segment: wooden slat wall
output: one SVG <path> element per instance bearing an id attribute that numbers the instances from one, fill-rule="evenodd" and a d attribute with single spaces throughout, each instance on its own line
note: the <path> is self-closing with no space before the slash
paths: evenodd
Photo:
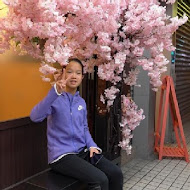
<path id="1" fill-rule="evenodd" d="M 47 167 L 47 151 L 46 128 L 46 121 L 39 123 L 35 123 L 31 122 L 29 118 L 23 118 L 19 119 L 5 122 L 0 122 L 0 188 L 1 190 L 12 185 L 21 181 L 33 175 L 46 169 Z"/>
<path id="2" fill-rule="evenodd" d="M 180 110 L 181 115 L 183 122 L 185 122 L 190 119 L 190 20 L 189 18 L 188 22 L 183 25 L 177 30 L 176 35 L 176 59 L 175 63 L 176 81 L 176 92 Z M 180 18 L 185 13 L 190 19 L 190 2 L 186 0 L 186 1 L 182 0 L 178 0 L 177 5 L 177 14 Z"/>

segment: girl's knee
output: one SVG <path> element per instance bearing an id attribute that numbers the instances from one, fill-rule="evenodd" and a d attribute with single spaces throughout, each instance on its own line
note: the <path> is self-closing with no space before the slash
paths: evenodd
<path id="1" fill-rule="evenodd" d="M 89 184 L 89 189 L 92 190 L 108 190 L 109 188 L 109 181 L 107 177 L 104 173 L 101 173 L 101 174 L 95 177 Z"/>
<path id="2" fill-rule="evenodd" d="M 109 184 L 109 180 L 107 176 L 106 175 L 102 175 L 99 181 L 99 185 L 101 186 L 101 190 L 105 190 L 103 189 L 108 190 Z"/>
<path id="3" fill-rule="evenodd" d="M 123 181 L 123 174 L 120 168 L 119 167 L 115 167 L 113 171 L 112 172 L 112 176 L 111 174 L 112 178 L 117 179 L 121 179 L 119 180 Z"/>
<path id="4" fill-rule="evenodd" d="M 108 178 L 105 174 L 101 179 L 100 183 L 103 184 L 104 184 L 108 185 L 109 183 L 109 182 Z"/>
<path id="5" fill-rule="evenodd" d="M 119 177 L 120 176 L 122 178 L 123 178 L 123 174 L 121 169 L 118 167 L 117 173 Z"/>
<path id="6" fill-rule="evenodd" d="M 109 186 L 109 181 L 108 177 L 104 174 L 102 175 L 101 176 L 99 183 L 101 187 L 102 190 L 105 190 L 103 189 L 108 190 Z"/>
<path id="7" fill-rule="evenodd" d="M 123 174 L 120 168 L 118 166 L 116 169 L 115 167 L 113 171 L 112 169 L 112 174 L 110 178 L 110 190 L 122 190 L 123 188 Z"/>

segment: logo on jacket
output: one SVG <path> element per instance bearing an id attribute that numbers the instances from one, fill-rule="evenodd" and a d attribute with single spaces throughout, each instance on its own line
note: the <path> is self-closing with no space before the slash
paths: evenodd
<path id="1" fill-rule="evenodd" d="M 78 109 L 79 111 L 83 109 L 83 106 L 81 105 L 79 105 Z"/>

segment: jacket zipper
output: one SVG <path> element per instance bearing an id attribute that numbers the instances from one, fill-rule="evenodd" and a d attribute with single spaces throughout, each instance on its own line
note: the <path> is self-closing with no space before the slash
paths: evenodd
<path id="1" fill-rule="evenodd" d="M 74 133 L 73 122 L 72 109 L 72 103 L 70 103 L 70 110 L 71 120 L 72 134 L 72 142 L 75 150 L 76 152 L 76 146 L 74 140 Z M 74 100 L 74 97 L 73 98 Z"/>

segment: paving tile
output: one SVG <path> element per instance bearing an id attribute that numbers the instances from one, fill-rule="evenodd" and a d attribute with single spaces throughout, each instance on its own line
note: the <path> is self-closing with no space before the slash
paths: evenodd
<path id="1" fill-rule="evenodd" d="M 179 177 L 186 178 L 188 178 L 190 175 L 190 174 L 180 174 Z"/>
<path id="2" fill-rule="evenodd" d="M 134 186 L 129 190 L 143 190 L 143 187 L 138 186 Z"/>
<path id="3" fill-rule="evenodd" d="M 152 171 L 159 172 L 163 170 L 163 168 L 159 167 L 155 168 L 153 168 Z"/>
<path id="4" fill-rule="evenodd" d="M 124 175 L 124 179 L 127 180 L 129 180 L 131 177 L 132 176 Z"/>
<path id="5" fill-rule="evenodd" d="M 134 177 L 141 178 L 145 176 L 147 174 L 143 174 L 139 172 L 140 173 L 135 174 Z"/>
<path id="6" fill-rule="evenodd" d="M 155 177 L 152 181 L 152 182 L 161 183 L 163 180 L 156 178 Z"/>
<path id="7" fill-rule="evenodd" d="M 159 171 L 151 170 L 149 173 L 152 175 L 156 175 L 160 173 Z"/>
<path id="8" fill-rule="evenodd" d="M 186 183 L 185 182 L 184 187 L 189 187 L 190 190 L 190 183 Z"/>
<path id="9" fill-rule="evenodd" d="M 190 188 L 190 186 L 185 186 L 185 185 L 181 188 L 184 190 L 189 190 Z"/>
<path id="10" fill-rule="evenodd" d="M 175 187 L 171 187 L 167 190 L 178 190 L 180 189 Z"/>
<path id="11" fill-rule="evenodd" d="M 151 171 L 148 169 L 144 169 L 144 168 L 140 171 L 146 173 L 147 174 Z"/>
<path id="12" fill-rule="evenodd" d="M 178 179 L 174 181 L 176 182 L 174 183 L 179 184 L 183 184 L 187 181 L 182 181 Z"/>
<path id="13" fill-rule="evenodd" d="M 147 175 L 142 178 L 142 179 L 151 181 L 154 177 L 152 176 L 147 176 Z"/>
<path id="14" fill-rule="evenodd" d="M 134 177 L 134 176 L 129 180 L 137 182 L 140 181 L 141 178 L 137 177 Z"/>
<path id="15" fill-rule="evenodd" d="M 158 174 L 160 174 L 164 176 L 168 176 L 170 173 L 170 171 L 162 171 Z"/>
<path id="16" fill-rule="evenodd" d="M 133 184 L 126 183 L 123 185 L 125 189 L 125 186 L 127 188 L 131 188 L 135 185 Z"/>
<path id="17" fill-rule="evenodd" d="M 150 180 L 141 179 L 138 183 L 141 183 L 146 184 L 146 185 L 150 183 Z"/>
<path id="18" fill-rule="evenodd" d="M 179 175 L 184 175 L 189 176 L 190 175 L 190 168 L 188 168 L 189 171 L 183 170 L 183 172 Z"/>
<path id="19" fill-rule="evenodd" d="M 165 188 L 159 187 L 155 190 L 167 190 L 168 188 L 167 189 Z"/>
<path id="20" fill-rule="evenodd" d="M 128 180 L 126 183 L 128 184 L 135 185 L 137 182 L 136 181 Z"/>
<path id="21" fill-rule="evenodd" d="M 124 176 L 124 179 L 128 180 L 134 175 L 126 175 L 128 176 Z"/>
<path id="22" fill-rule="evenodd" d="M 163 172 L 160 173 L 158 174 L 165 177 L 169 175 L 166 173 L 161 173 Z"/>
<path id="23" fill-rule="evenodd" d="M 134 186 L 138 186 L 143 187 L 147 186 L 148 182 L 147 184 L 140 182 L 139 182 Z"/>
<path id="24" fill-rule="evenodd" d="M 175 187 L 179 189 L 184 185 L 182 184 L 174 183 L 173 182 L 172 187 Z"/>
<path id="25" fill-rule="evenodd" d="M 125 170 L 121 168 L 121 170 L 123 174 L 127 172 Z"/>
<path id="26" fill-rule="evenodd" d="M 177 176 L 169 175 L 165 178 L 167 179 L 171 179 L 175 180 L 179 177 Z"/>
<path id="27" fill-rule="evenodd" d="M 175 177 L 179 176 L 179 174 L 175 172 L 172 171 L 169 175 L 170 176 Z"/>
<path id="28" fill-rule="evenodd" d="M 168 183 L 166 182 L 171 183 L 169 182 L 173 183 L 175 180 L 176 182 L 176 179 L 168 177 L 166 178 L 164 178 L 166 179 L 162 181 L 164 182 Z"/>
<path id="29" fill-rule="evenodd" d="M 183 186 L 181 189 L 182 190 L 189 190 L 189 187 L 184 188 Z"/>
<path id="30" fill-rule="evenodd" d="M 170 189 L 168 188 L 172 185 L 165 184 L 161 184 L 157 187 L 159 188 L 166 189 L 164 190 Z"/>
<path id="31" fill-rule="evenodd" d="M 173 182 L 168 181 L 164 181 L 160 184 L 169 185 L 171 186 L 173 183 Z"/>
<path id="32" fill-rule="evenodd" d="M 155 178 L 163 180 L 167 178 L 166 177 L 158 174 Z"/>
<path id="33" fill-rule="evenodd" d="M 146 175 L 150 172 L 146 172 L 141 170 L 142 171 L 138 172 L 138 173 L 142 175 Z"/>
<path id="34" fill-rule="evenodd" d="M 153 190 L 157 189 L 157 187 L 150 185 L 148 185 L 143 189 L 148 190 Z"/>
<path id="35" fill-rule="evenodd" d="M 178 181 L 183 181 L 183 182 L 187 181 L 188 177 L 186 176 L 187 177 L 183 177 L 179 176 L 177 179 L 177 181 L 180 180 Z"/>
<path id="36" fill-rule="evenodd" d="M 155 186 L 153 187 L 158 187 L 160 183 L 151 181 L 148 185 Z"/>

